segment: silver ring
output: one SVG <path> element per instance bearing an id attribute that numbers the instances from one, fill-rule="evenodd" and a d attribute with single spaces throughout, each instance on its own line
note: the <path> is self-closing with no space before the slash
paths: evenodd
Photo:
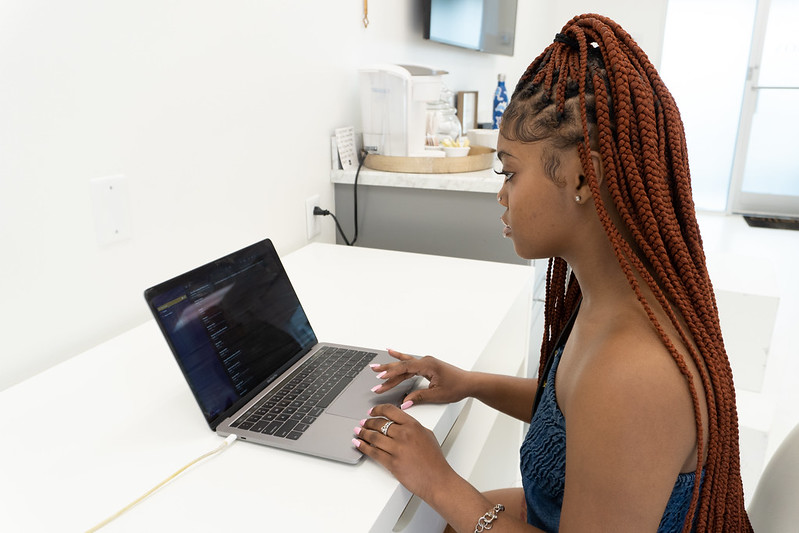
<path id="1" fill-rule="evenodd" d="M 381 428 L 380 430 L 382 434 L 387 436 L 387 432 L 390 426 L 390 425 L 394 423 L 394 421 L 388 420 Z"/>

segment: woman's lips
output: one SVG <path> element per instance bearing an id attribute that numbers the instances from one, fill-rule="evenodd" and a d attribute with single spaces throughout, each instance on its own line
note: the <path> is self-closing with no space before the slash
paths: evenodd
<path id="1" fill-rule="evenodd" d="M 511 232 L 511 228 L 502 218 L 500 219 L 504 227 L 503 230 L 503 236 L 504 238 L 508 238 L 510 236 Z"/>

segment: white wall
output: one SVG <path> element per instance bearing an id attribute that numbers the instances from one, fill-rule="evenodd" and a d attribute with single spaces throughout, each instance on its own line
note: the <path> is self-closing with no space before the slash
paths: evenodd
<path id="1" fill-rule="evenodd" d="M 0 328 L 0 390 L 149 319 L 141 294 L 144 287 L 268 235 L 284 255 L 305 244 L 304 199 L 318 193 L 324 206 L 333 207 L 333 188 L 329 182 L 329 137 L 335 127 L 358 124 L 357 67 L 375 62 L 428 64 L 451 71 L 446 83 L 454 90 L 480 90 L 480 120 L 487 119 L 497 72 L 506 72 L 511 88 L 525 68 L 570 17 L 582 11 L 601 11 L 625 25 L 657 64 L 660 54 L 666 0 L 646 3 L 628 0 L 549 2 L 519 0 L 516 57 L 509 58 L 461 50 L 423 40 L 419 0 L 370 0 L 368 30 L 361 23 L 363 3 L 359 0 L 310 2 L 175 0 L 73 0 L 69 2 L 0 0 Z M 96 241 L 89 186 L 90 179 L 122 173 L 128 178 L 132 239 L 100 247 Z M 325 219 L 321 241 L 334 242 L 333 221 Z"/>

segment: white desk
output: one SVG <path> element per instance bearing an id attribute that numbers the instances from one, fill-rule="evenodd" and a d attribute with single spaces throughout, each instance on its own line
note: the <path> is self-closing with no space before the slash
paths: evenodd
<path id="1" fill-rule="evenodd" d="M 1 393 L 0 410 L 5 415 L 0 450 L 0 531 L 83 531 L 120 509 L 189 461 L 220 444 L 222 439 L 209 430 L 155 323 L 151 321 Z M 506 373 L 524 373 L 530 327 L 533 271 L 531 267 L 320 244 L 313 244 L 285 257 L 283 261 L 320 340 L 435 354 L 462 367 Z M 198 465 L 106 527 L 103 531 L 224 531 L 226 527 L 245 528 L 248 521 L 259 531 L 391 531 L 411 496 L 380 466 L 368 460 L 351 466 L 238 441 L 230 449 Z M 489 452 L 492 431 L 510 427 L 520 437 L 518 428 L 474 401 L 448 406 L 415 406 L 409 411 L 443 440 L 453 421 L 461 415 L 445 444 L 450 462 L 467 478 L 505 483 Z M 518 439 L 511 439 L 508 453 L 496 460 L 518 465 Z M 404 531 L 422 531 L 413 522 Z"/>

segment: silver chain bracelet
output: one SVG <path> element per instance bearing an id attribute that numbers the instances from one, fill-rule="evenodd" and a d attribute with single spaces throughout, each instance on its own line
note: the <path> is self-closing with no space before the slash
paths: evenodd
<path id="1" fill-rule="evenodd" d="M 497 504 L 492 510 L 486 513 L 478 519 L 477 524 L 475 528 L 474 533 L 481 533 L 484 531 L 489 530 L 493 527 L 492 525 L 493 521 L 497 519 L 498 513 L 505 510 L 505 507 L 501 504 Z"/>

